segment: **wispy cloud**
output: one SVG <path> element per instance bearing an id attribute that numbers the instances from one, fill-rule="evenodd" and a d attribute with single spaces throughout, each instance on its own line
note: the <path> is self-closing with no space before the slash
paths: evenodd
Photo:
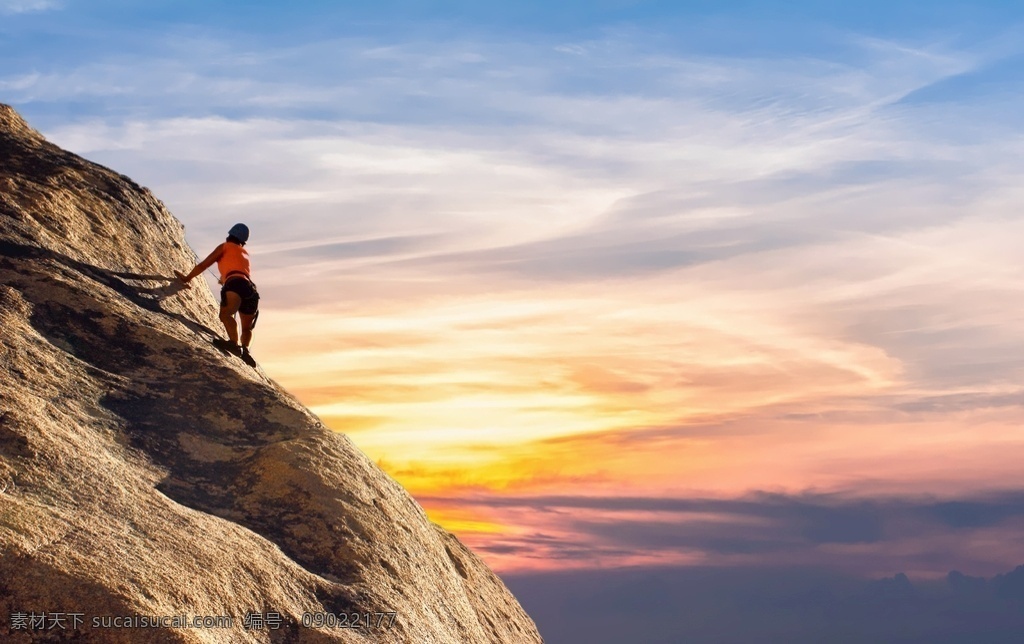
<path id="1" fill-rule="evenodd" d="M 57 0 L 0 0 L 0 14 L 17 14 L 41 12 L 58 9 L 63 7 L 63 3 Z"/>

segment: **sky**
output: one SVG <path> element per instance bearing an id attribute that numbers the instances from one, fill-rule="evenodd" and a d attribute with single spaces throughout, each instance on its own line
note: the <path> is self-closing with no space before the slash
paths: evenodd
<path id="1" fill-rule="evenodd" d="M 410 490 L 433 519 L 454 532 L 508 581 L 529 612 L 551 587 L 577 602 L 537 622 L 563 642 L 600 602 L 580 599 L 592 585 L 631 589 L 639 576 L 684 602 L 696 571 L 719 571 L 723 598 L 767 575 L 794 583 L 851 584 L 907 575 L 912 584 L 950 584 L 950 570 L 994 581 L 1024 562 L 1024 431 L 1022 262 L 1024 10 L 1009 2 L 685 2 L 614 0 L 540 2 L 216 2 L 0 0 L 0 95 L 51 141 L 130 176 L 153 191 L 183 223 L 196 253 L 205 256 L 237 220 L 251 226 L 250 252 L 263 310 L 252 351 L 266 371 Z M 672 641 L 685 625 L 668 620 L 647 641 Z"/>

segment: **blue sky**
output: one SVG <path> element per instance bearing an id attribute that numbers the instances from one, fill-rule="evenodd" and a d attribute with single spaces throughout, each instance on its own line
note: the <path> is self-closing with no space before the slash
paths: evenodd
<path id="1" fill-rule="evenodd" d="M 583 573 L 639 566 L 676 580 L 680 565 L 717 566 L 735 576 L 763 565 L 811 565 L 861 576 L 907 574 L 938 584 L 951 569 L 990 577 L 1022 563 L 1019 473 L 1024 365 L 1021 235 L 1024 61 L 1024 9 L 1015 3 L 825 2 L 524 2 L 241 3 L 0 0 L 0 94 L 51 140 L 146 184 L 185 223 L 190 242 L 202 254 L 238 219 L 253 227 L 252 251 L 267 309 L 255 348 L 266 369 L 422 498 L 426 507 L 529 593 L 559 565 Z"/>

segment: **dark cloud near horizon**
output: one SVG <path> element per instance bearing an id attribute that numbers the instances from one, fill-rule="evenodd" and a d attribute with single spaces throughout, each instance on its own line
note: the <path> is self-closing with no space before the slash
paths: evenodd
<path id="1" fill-rule="evenodd" d="M 705 497 L 638 497 L 634 496 L 608 497 L 546 495 L 534 496 L 487 496 L 475 495 L 458 497 L 419 496 L 420 500 L 428 502 L 456 502 L 460 505 L 478 505 L 494 507 L 523 507 L 538 511 L 579 509 L 692 513 L 709 513 L 766 518 L 803 515 L 814 516 L 833 511 L 877 514 L 892 513 L 941 517 L 951 526 L 965 524 L 964 517 L 989 516 L 995 522 L 1010 516 L 1024 516 L 1024 490 L 1007 490 L 955 499 L 941 499 L 930 497 L 891 496 L 868 498 L 840 493 L 809 493 L 787 495 L 778 493 L 756 492 L 729 499 Z M 966 524 L 979 525 L 975 519 Z"/>
<path id="2" fill-rule="evenodd" d="M 921 568 L 954 567 L 961 561 L 956 553 L 938 553 L 930 543 L 942 537 L 969 541 L 978 530 L 995 529 L 1013 530 L 1024 522 L 1024 491 L 1010 491 L 959 498 L 891 497 L 866 498 L 837 494 L 798 494 L 756 493 L 732 499 L 696 498 L 543 496 L 532 497 L 472 496 L 461 498 L 420 497 L 421 503 L 443 502 L 500 509 L 527 509 L 539 515 L 557 513 L 560 527 L 579 536 L 575 543 L 556 544 L 548 538 L 525 537 L 504 540 L 493 545 L 502 554 L 541 552 L 553 557 L 586 561 L 615 552 L 641 554 L 700 554 L 711 562 L 741 555 L 750 561 L 801 561 L 843 569 L 876 569 L 889 567 L 899 558 L 893 553 L 916 541 L 919 551 L 901 555 L 903 563 Z M 830 545 L 863 545 L 856 554 L 840 554 L 821 549 Z M 636 512 L 645 512 L 651 515 L 637 519 Z"/>
<path id="3" fill-rule="evenodd" d="M 731 642 L 825 642 L 847 644 L 868 642 L 960 644 L 1020 642 L 1024 628 L 1024 566 L 986 579 L 951 571 L 944 579 L 928 580 L 912 579 L 901 573 L 876 580 L 809 566 L 638 568 L 549 572 L 503 575 L 503 579 L 535 621 L 548 644 L 643 642 L 647 644 Z"/>

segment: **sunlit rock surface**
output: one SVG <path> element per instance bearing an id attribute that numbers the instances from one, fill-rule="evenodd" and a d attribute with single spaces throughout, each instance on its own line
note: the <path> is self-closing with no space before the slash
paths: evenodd
<path id="1" fill-rule="evenodd" d="M 48 144 L 9 107 L 0 105 L 0 641 L 171 642 L 541 642 L 534 624 L 496 576 L 455 538 L 431 522 L 406 492 L 341 435 L 324 429 L 313 415 L 262 372 L 216 350 L 209 342 L 219 327 L 216 303 L 204 285 L 167 296 L 172 270 L 187 271 L 196 260 L 179 223 L 150 192 L 123 176 Z M 180 616 L 232 616 L 231 628 L 92 628 L 93 620 L 116 616 Z M 244 614 L 281 615 L 281 628 L 244 629 Z M 30 614 L 47 614 L 47 631 L 22 628 Z M 362 628 L 339 628 L 354 613 L 361 617 Z M 61 612 L 66 629 L 50 627 Z M 72 632 L 72 612 L 84 623 Z"/>

